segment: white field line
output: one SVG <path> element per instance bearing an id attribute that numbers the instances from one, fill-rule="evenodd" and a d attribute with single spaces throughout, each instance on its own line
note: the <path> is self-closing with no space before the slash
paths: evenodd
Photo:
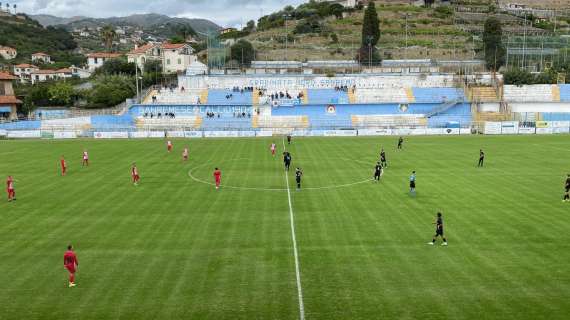
<path id="1" fill-rule="evenodd" d="M 304 320 L 305 318 L 304 306 L 302 288 L 301 282 L 300 267 L 297 245 L 296 238 L 294 216 L 290 189 L 288 175 L 285 169 L 284 172 L 286 182 L 288 199 L 290 218 L 291 231 L 293 246 L 295 264 L 296 278 L 298 295 L 299 305 L 300 320 Z M 286 150 L 284 138 L 282 141 L 284 151 Z"/>

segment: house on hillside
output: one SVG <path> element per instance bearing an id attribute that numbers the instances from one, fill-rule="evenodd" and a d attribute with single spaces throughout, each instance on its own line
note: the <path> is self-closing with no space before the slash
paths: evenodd
<path id="1" fill-rule="evenodd" d="M 88 67 L 89 71 L 93 72 L 94 71 L 98 68 L 103 66 L 103 65 L 107 60 L 114 59 L 118 58 L 122 56 L 122 54 L 116 53 L 109 53 L 100 52 L 96 53 L 92 53 L 87 55 L 87 59 Z"/>
<path id="2" fill-rule="evenodd" d="M 6 60 L 11 60 L 17 57 L 17 50 L 13 48 L 5 46 L 0 46 L 0 57 L 1 57 Z"/>
<path id="3" fill-rule="evenodd" d="M 31 74 L 34 72 L 39 70 L 40 69 L 36 66 L 29 64 L 19 64 L 14 66 L 14 70 L 13 71 L 14 75 L 18 77 L 20 82 L 23 83 L 31 83 Z"/>
<path id="4" fill-rule="evenodd" d="M 186 70 L 191 64 L 197 61 L 197 57 L 194 53 L 194 49 L 190 45 L 185 43 L 177 44 L 168 43 L 164 43 L 161 47 L 162 47 L 162 59 L 161 57 L 164 73 L 173 73 L 182 72 Z"/>
<path id="5" fill-rule="evenodd" d="M 220 30 L 220 35 L 222 35 L 233 32 L 237 31 L 237 29 L 235 28 L 229 27 L 231 28 L 225 28 Z"/>
<path id="6" fill-rule="evenodd" d="M 68 79 L 73 77 L 73 71 L 69 68 L 63 68 L 65 69 L 53 70 L 37 70 L 31 73 L 31 79 L 33 85 L 40 82 L 60 80 L 64 79 Z"/>
<path id="7" fill-rule="evenodd" d="M 18 80 L 18 78 L 14 76 L 4 72 L 0 72 L 0 119 L 17 119 L 17 106 L 23 103 L 15 97 L 15 95 L 12 84 L 13 80 Z"/>
<path id="8" fill-rule="evenodd" d="M 48 54 L 41 52 L 37 53 L 33 53 L 31 57 L 32 63 L 43 63 L 47 64 L 52 63 L 51 57 Z"/>
<path id="9" fill-rule="evenodd" d="M 127 59 L 129 63 L 135 63 L 140 69 L 144 69 L 144 64 L 148 61 L 162 61 L 162 50 L 159 44 L 152 43 L 148 43 L 141 46 L 135 46 L 135 48 L 127 54 Z"/>

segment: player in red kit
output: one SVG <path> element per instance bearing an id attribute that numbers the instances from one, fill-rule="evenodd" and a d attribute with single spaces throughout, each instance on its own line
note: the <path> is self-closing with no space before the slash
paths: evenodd
<path id="1" fill-rule="evenodd" d="M 62 156 L 60 160 L 60 164 L 62 176 L 65 176 L 66 175 L 66 171 L 67 167 L 66 162 L 64 156 Z"/>
<path id="2" fill-rule="evenodd" d="M 8 201 L 10 202 L 14 200 L 16 200 L 14 182 L 14 180 L 12 176 L 8 176 L 7 181 L 6 180 L 7 187 Z"/>
<path id="3" fill-rule="evenodd" d="M 274 156 L 275 158 L 276 150 L 276 144 L 274 143 L 272 143 L 270 149 L 273 157 Z"/>
<path id="4" fill-rule="evenodd" d="M 82 166 L 89 166 L 89 156 L 87 150 L 84 150 L 83 155 Z"/>
<path id="5" fill-rule="evenodd" d="M 139 171 L 138 173 L 138 169 L 134 163 L 131 169 L 131 173 L 133 184 L 136 186 L 140 180 Z"/>
<path id="6" fill-rule="evenodd" d="M 182 152 L 183 160 L 184 161 L 186 161 L 184 162 L 188 161 L 189 155 L 189 151 L 188 147 L 185 147 L 183 153 Z"/>
<path id="7" fill-rule="evenodd" d="M 221 171 L 217 168 L 216 167 L 213 175 L 215 179 L 216 190 L 217 188 L 218 190 L 221 184 Z"/>
<path id="8" fill-rule="evenodd" d="M 75 281 L 75 274 L 77 270 L 78 266 L 78 261 L 73 249 L 72 245 L 69 245 L 67 250 L 64 255 L 64 265 L 65 269 L 69 272 L 69 287 L 71 288 L 76 286 Z"/>
<path id="9" fill-rule="evenodd" d="M 170 153 L 172 151 L 173 147 L 173 145 L 171 141 L 169 141 L 171 140 L 167 141 L 167 151 Z"/>

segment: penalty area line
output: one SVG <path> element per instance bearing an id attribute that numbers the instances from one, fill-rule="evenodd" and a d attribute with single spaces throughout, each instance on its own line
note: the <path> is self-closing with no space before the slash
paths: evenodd
<path id="1" fill-rule="evenodd" d="M 286 170 L 284 170 L 284 174 L 286 182 L 289 209 L 290 219 L 291 233 L 293 245 L 293 249 L 295 264 L 296 281 L 298 294 L 299 306 L 299 312 L 300 320 L 305 320 L 305 315 L 303 297 L 301 281 L 300 268 L 299 258 L 297 246 L 295 227 L 294 216 L 288 175 Z M 282 141 L 284 152 L 286 149 L 284 137 Z"/>

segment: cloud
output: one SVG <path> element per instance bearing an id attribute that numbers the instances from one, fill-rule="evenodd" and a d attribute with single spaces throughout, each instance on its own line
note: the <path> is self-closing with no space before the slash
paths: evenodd
<path id="1" fill-rule="evenodd" d="M 252 19 L 256 20 L 262 15 L 268 14 L 278 10 L 287 5 L 297 5 L 305 1 L 299 0 L 170 0 L 43 0 L 14 0 L 10 2 L 18 5 L 19 11 L 31 14 L 47 14 L 64 17 L 79 16 L 85 16 L 98 18 L 116 16 L 124 16 L 139 13 L 157 13 L 171 16 L 209 19 L 223 26 L 237 26 Z"/>

